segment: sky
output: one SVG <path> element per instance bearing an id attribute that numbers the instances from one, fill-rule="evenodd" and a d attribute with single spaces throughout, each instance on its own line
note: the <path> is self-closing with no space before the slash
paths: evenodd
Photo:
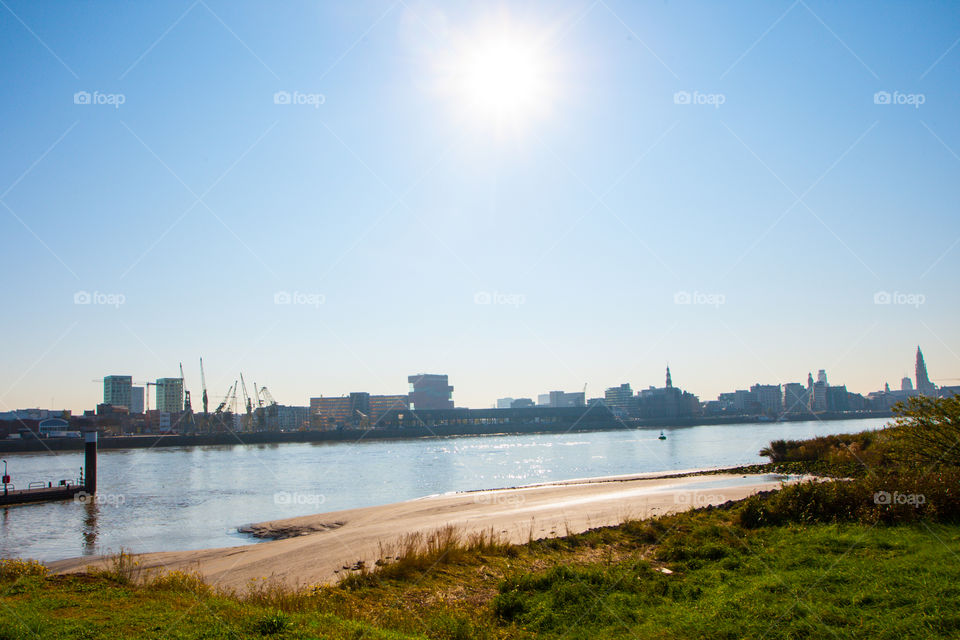
<path id="1" fill-rule="evenodd" d="M 960 9 L 952 2 L 729 2 L 627 1 L 258 3 L 220 0 L 80 3 L 0 1 L 0 269 L 4 304 L 0 411 L 21 407 L 91 409 L 101 400 L 103 375 L 132 375 L 136 382 L 176 376 L 182 361 L 187 388 L 200 398 L 200 356 L 214 405 L 241 372 L 286 405 L 353 392 L 406 393 L 408 374 L 448 373 L 457 406 L 490 407 L 498 397 L 535 397 L 550 390 L 582 391 L 590 398 L 619 383 L 661 386 L 669 363 L 675 384 L 706 399 L 753 384 L 799 382 L 823 367 L 831 382 L 863 394 L 912 375 L 915 349 L 922 346 L 934 382 L 960 385 L 960 293 L 955 285 L 960 268 Z"/>

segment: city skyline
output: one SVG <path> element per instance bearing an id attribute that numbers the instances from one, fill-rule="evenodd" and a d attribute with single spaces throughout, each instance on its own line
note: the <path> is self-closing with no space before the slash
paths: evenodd
<path id="1" fill-rule="evenodd" d="M 348 8 L 289 2 L 281 10 L 210 2 L 123 7 L 110 14 L 18 1 L 3 7 L 0 128 L 9 144 L 0 164 L 0 225 L 3 235 L 5 365 L 0 372 L 0 412 L 25 407 L 87 409 L 100 389 L 88 381 L 112 372 L 143 380 L 176 377 L 184 361 L 187 388 L 199 391 L 198 357 L 204 357 L 211 402 L 243 371 L 275 391 L 278 401 L 296 405 L 317 394 L 396 393 L 410 371 L 444 371 L 456 387 L 457 405 L 483 407 L 500 397 L 562 389 L 594 396 L 625 379 L 660 384 L 664 362 L 702 399 L 764 381 L 799 382 L 814 363 L 862 394 L 912 375 L 908 354 L 921 342 L 935 382 L 960 376 L 959 300 L 954 281 L 960 266 L 960 220 L 955 211 L 960 125 L 954 116 L 960 77 L 951 6 L 754 2 L 736 6 L 567 2 L 493 7 L 443 3 L 352 3 Z M 468 60 L 451 70 L 467 45 L 519 70 L 506 85 Z"/>

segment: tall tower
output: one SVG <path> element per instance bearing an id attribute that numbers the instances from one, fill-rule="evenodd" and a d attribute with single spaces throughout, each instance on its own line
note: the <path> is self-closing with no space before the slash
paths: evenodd
<path id="1" fill-rule="evenodd" d="M 812 375 L 813 374 L 808 372 L 808 376 L 807 385 L 808 390 L 812 390 L 814 383 Z"/>
<path id="2" fill-rule="evenodd" d="M 669 366 L 667 366 L 666 371 L 666 388 L 672 388 L 672 380 L 670 371 Z"/>
<path id="3" fill-rule="evenodd" d="M 935 387 L 931 382 L 928 376 L 927 370 L 922 352 L 918 345 L 916 356 L 916 365 L 915 372 L 916 388 L 920 394 L 927 395 L 934 395 Z"/>

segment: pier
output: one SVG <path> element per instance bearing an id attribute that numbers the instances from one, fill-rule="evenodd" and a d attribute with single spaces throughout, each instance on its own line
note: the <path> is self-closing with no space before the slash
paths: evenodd
<path id="1" fill-rule="evenodd" d="M 97 431 L 87 431 L 85 435 L 85 462 L 79 482 L 71 482 L 67 480 L 60 480 L 56 485 L 49 481 L 44 487 L 42 483 L 30 483 L 26 489 L 16 489 L 7 470 L 5 460 L 2 481 L 2 492 L 0 492 L 0 506 L 75 499 L 78 496 L 93 496 L 96 492 L 97 468 Z"/>

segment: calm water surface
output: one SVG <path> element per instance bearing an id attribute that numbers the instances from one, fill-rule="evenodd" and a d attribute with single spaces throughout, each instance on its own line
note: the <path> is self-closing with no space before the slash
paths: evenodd
<path id="1" fill-rule="evenodd" d="M 775 438 L 802 438 L 880 428 L 886 419 L 848 421 L 747 424 L 664 429 L 668 440 L 658 441 L 659 430 L 604 431 L 587 433 L 458 437 L 349 443 L 291 444 L 100 451 L 97 504 L 63 502 L 0 508 L 0 556 L 19 556 L 49 560 L 119 551 L 120 547 L 135 551 L 190 549 L 255 543 L 236 529 L 253 522 L 401 501 L 446 492 L 504 487 L 555 480 L 763 462 L 757 452 Z M 25 487 L 28 482 L 76 478 L 83 461 L 83 452 L 4 454 L 14 484 Z"/>

